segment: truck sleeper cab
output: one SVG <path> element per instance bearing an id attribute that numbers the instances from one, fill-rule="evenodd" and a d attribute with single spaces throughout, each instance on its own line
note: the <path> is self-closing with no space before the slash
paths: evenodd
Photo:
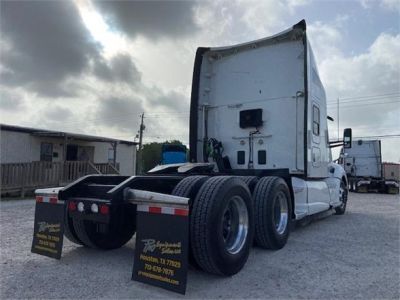
<path id="1" fill-rule="evenodd" d="M 306 33 L 306 24 L 304 20 L 289 29 L 271 37 L 234 46 L 218 48 L 199 48 L 196 54 L 193 77 L 190 113 L 190 163 L 158 166 L 143 176 L 122 177 L 118 176 L 86 176 L 59 191 L 59 198 L 66 201 L 66 236 L 74 242 L 85 246 L 106 249 L 118 248 L 127 242 L 135 232 L 135 217 L 136 207 L 128 198 L 130 188 L 189 198 L 190 226 L 190 262 L 207 272 L 222 275 L 232 275 L 241 270 L 247 260 L 253 241 L 262 248 L 279 249 L 285 245 L 289 236 L 291 222 L 333 208 L 338 215 L 345 212 L 347 200 L 347 178 L 342 166 L 332 163 L 328 138 L 325 94 Z"/>

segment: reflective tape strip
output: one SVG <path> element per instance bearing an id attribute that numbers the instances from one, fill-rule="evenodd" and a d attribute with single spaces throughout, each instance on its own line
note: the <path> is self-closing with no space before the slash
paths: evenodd
<path id="1" fill-rule="evenodd" d="M 43 203 L 60 204 L 64 204 L 64 201 L 60 200 L 55 196 L 36 196 L 36 202 L 39 203 Z"/>
<path id="2" fill-rule="evenodd" d="M 148 209 L 149 212 L 152 213 L 162 213 L 162 208 L 160 207 L 153 207 L 149 206 Z"/>
<path id="3" fill-rule="evenodd" d="M 159 214 L 165 214 L 183 216 L 188 216 L 189 214 L 189 209 L 180 208 L 168 207 L 163 207 L 144 205 L 137 205 L 137 211 Z"/>
<path id="4" fill-rule="evenodd" d="M 187 209 L 180 209 L 176 208 L 173 210 L 175 210 L 174 214 L 177 215 L 184 216 L 188 216 L 189 214 L 189 210 Z"/>

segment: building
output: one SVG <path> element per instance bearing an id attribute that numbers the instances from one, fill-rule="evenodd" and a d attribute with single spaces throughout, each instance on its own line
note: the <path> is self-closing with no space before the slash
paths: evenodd
<path id="1" fill-rule="evenodd" d="M 383 177 L 387 180 L 394 180 L 398 182 L 400 181 L 400 164 L 396 163 L 383 162 Z"/>
<path id="2" fill-rule="evenodd" d="M 117 174 L 130 176 L 135 174 L 136 168 L 136 147 L 137 143 L 130 141 L 94 136 L 16 126 L 0 124 L 0 155 L 2 183 L 2 194 L 6 189 L 14 190 L 14 186 L 26 185 L 24 189 L 29 189 L 50 185 L 63 185 L 84 175 L 91 174 Z M 52 177 L 48 180 L 42 179 Z"/>

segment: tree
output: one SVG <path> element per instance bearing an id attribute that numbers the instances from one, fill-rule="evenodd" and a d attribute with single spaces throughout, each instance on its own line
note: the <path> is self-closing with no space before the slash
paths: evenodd
<path id="1" fill-rule="evenodd" d="M 161 153 L 162 145 L 165 144 L 169 144 L 182 145 L 182 142 L 178 140 L 172 140 L 170 141 L 166 141 L 161 143 L 155 142 L 148 143 L 143 145 L 142 154 L 143 171 L 146 172 L 151 169 L 160 164 L 161 160 Z"/>

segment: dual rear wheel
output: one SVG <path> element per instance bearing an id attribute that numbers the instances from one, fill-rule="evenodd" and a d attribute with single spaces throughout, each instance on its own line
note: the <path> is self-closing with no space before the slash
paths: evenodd
<path id="1" fill-rule="evenodd" d="M 222 275 L 233 275 L 242 269 L 247 260 L 254 239 L 260 247 L 271 249 L 279 249 L 284 246 L 289 235 L 290 224 L 292 208 L 289 190 L 284 180 L 278 177 L 264 177 L 259 180 L 255 177 L 243 177 L 221 176 L 206 178 L 202 176 L 194 176 L 183 179 L 176 187 L 172 194 L 191 198 L 190 219 L 190 249 L 189 260 L 191 264 L 202 269 L 207 272 Z"/>

